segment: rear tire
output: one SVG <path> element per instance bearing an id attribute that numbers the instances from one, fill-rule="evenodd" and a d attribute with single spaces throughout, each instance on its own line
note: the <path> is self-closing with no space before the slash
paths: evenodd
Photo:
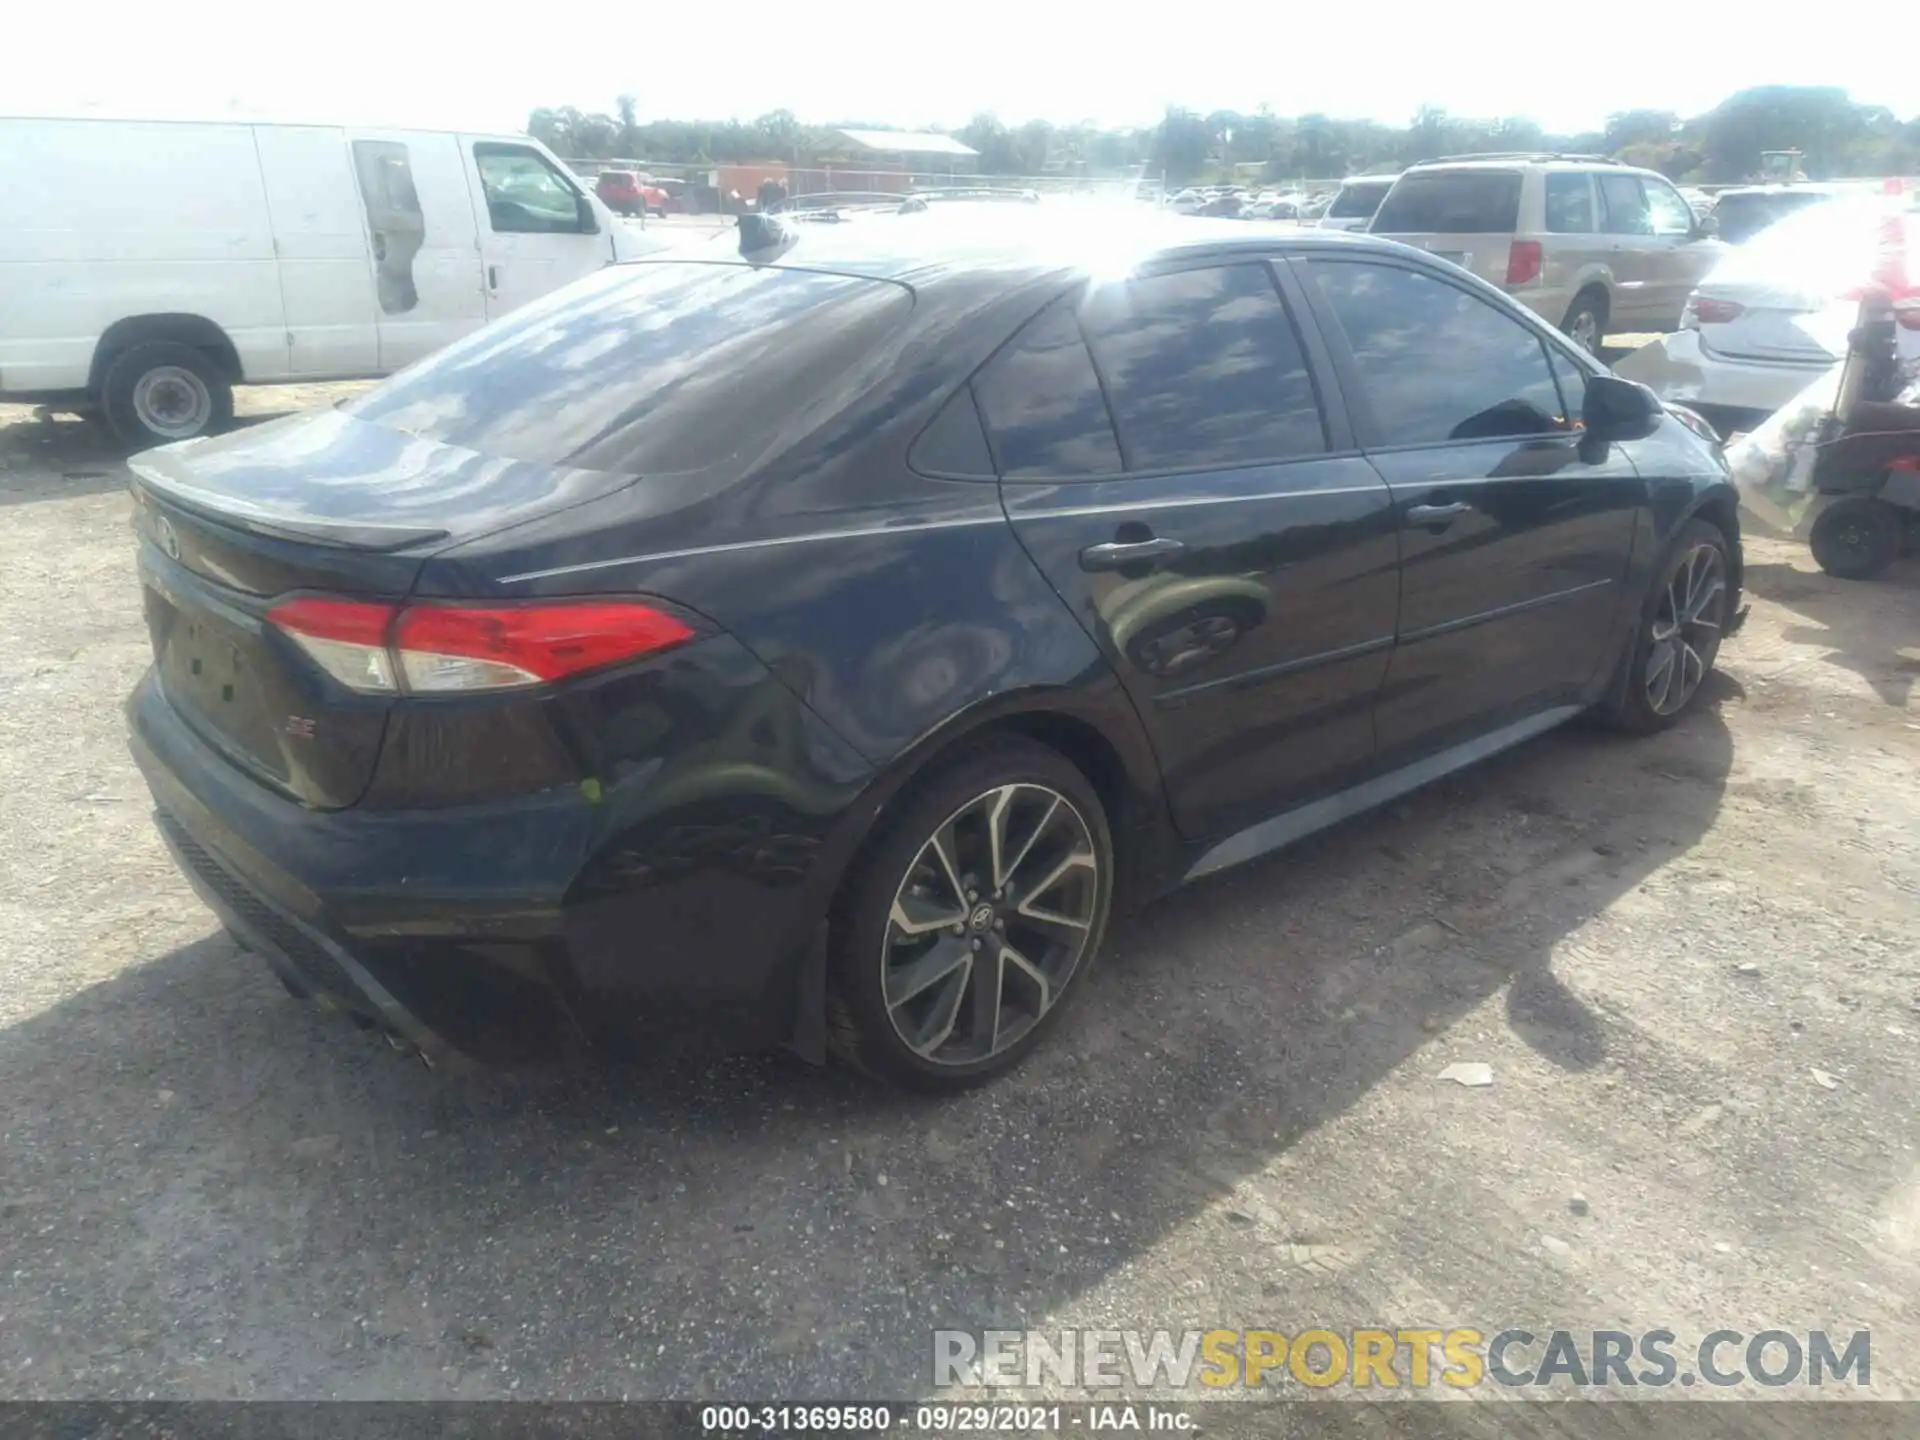
<path id="1" fill-rule="evenodd" d="M 1683 527 L 1655 575 L 1624 659 L 1628 672 L 1617 698 L 1599 717 L 1613 727 L 1633 734 L 1651 734 L 1672 726 L 1695 705 L 1714 664 L 1725 627 L 1731 617 L 1730 565 L 1725 534 L 1712 524 L 1696 518 Z"/>
<path id="2" fill-rule="evenodd" d="M 1581 292 L 1574 300 L 1560 327 L 1565 334 L 1588 353 L 1598 357 L 1604 344 L 1609 309 L 1605 294 L 1590 290 Z"/>
<path id="3" fill-rule="evenodd" d="M 1815 521 L 1809 536 L 1813 556 L 1824 572 L 1837 578 L 1866 579 L 1878 574 L 1899 557 L 1904 545 L 1904 519 L 1899 509 L 1879 499 L 1857 497 L 1838 500 L 1823 511 Z"/>
<path id="4" fill-rule="evenodd" d="M 109 425 L 125 445 L 140 449 L 212 433 L 229 425 L 233 416 L 233 387 L 208 353 L 177 342 L 161 341 L 137 344 L 114 358 L 107 367 L 100 397 Z"/>
<path id="5" fill-rule="evenodd" d="M 1084 775 L 1057 751 L 1010 734 L 989 739 L 956 755 L 911 787 L 857 863 L 834 907 L 829 955 L 828 1047 L 838 1058 L 881 1079 L 924 1092 L 945 1093 L 971 1088 L 1012 1068 L 1039 1044 L 1077 990 L 1101 943 L 1113 895 L 1114 853 L 1104 807 Z"/>

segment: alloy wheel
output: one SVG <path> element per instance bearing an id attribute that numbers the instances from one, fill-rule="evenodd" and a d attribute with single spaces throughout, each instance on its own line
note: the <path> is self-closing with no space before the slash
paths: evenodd
<path id="1" fill-rule="evenodd" d="M 1720 636 L 1727 594 L 1724 557 L 1717 546 L 1703 543 L 1692 546 L 1671 576 L 1663 592 L 1652 624 L 1645 673 L 1645 689 L 1649 706 L 1657 715 L 1670 716 L 1684 707 L 1704 680 Z"/>
<path id="2" fill-rule="evenodd" d="M 161 365 L 144 372 L 132 390 L 132 405 L 138 421 L 152 433 L 168 439 L 184 439 L 198 434 L 205 429 L 212 415 L 213 401 L 205 381 L 183 366 Z"/>
<path id="3" fill-rule="evenodd" d="M 987 1059 L 1017 1044 L 1061 998 L 1087 952 L 1107 879 L 1086 820 L 1067 797 L 1044 785 L 1017 782 L 987 791 L 954 811 L 922 844 L 893 898 L 880 959 L 885 1010 L 900 1040 L 921 1059 L 942 1065 L 968 1065 Z"/>
<path id="4" fill-rule="evenodd" d="M 1598 356 L 1602 341 L 1598 318 L 1590 309 L 1582 309 L 1574 318 L 1569 334 L 1571 339 L 1585 351 Z"/>

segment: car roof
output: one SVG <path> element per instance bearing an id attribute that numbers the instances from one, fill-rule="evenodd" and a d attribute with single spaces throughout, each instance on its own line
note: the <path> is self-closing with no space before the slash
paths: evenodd
<path id="1" fill-rule="evenodd" d="M 1428 174 L 1452 171 L 1514 171 L 1526 169 L 1592 171 L 1645 175 L 1658 172 L 1599 157 L 1586 158 L 1571 156 L 1517 155 L 1465 157 L 1419 162 L 1408 167 L 1406 174 Z"/>
<path id="2" fill-rule="evenodd" d="M 1141 264 L 1192 254 L 1269 254 L 1277 248 L 1401 251 L 1405 248 L 1361 233 L 1312 230 L 1221 218 L 1172 216 L 1154 207 L 1106 204 L 1023 207 L 958 202 L 912 214 L 856 212 L 842 222 L 791 221 L 782 227 L 787 237 L 761 258 L 740 256 L 736 231 L 723 232 L 709 247 L 686 247 L 655 253 L 633 263 L 730 257 L 786 267 L 860 275 L 923 287 L 947 277 L 994 271 L 1015 279 L 1055 275 L 1127 273 Z"/>

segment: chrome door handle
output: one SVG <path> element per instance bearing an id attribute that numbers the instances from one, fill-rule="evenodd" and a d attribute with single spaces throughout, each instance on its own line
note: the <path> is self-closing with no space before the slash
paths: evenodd
<path id="1" fill-rule="evenodd" d="M 1186 547 L 1182 541 L 1169 537 L 1157 537 L 1133 542 L 1112 542 L 1094 545 L 1083 549 L 1079 556 L 1081 567 L 1088 571 L 1110 571 L 1148 563 L 1183 552 Z"/>
<path id="2" fill-rule="evenodd" d="M 1444 527 L 1474 507 L 1464 501 L 1439 505 L 1416 505 L 1409 507 L 1406 513 L 1406 522 L 1410 525 Z"/>

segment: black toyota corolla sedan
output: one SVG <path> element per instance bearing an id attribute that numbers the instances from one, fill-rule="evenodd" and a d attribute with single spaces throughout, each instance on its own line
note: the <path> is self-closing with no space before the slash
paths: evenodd
<path id="1" fill-rule="evenodd" d="M 1117 906 L 1253 858 L 1590 711 L 1632 732 L 1682 717 L 1742 613 L 1735 497 L 1717 452 L 1691 419 L 1605 371 L 1504 295 L 1439 259 L 1363 235 L 959 206 L 919 213 L 749 222 L 726 244 L 612 268 L 537 302 L 343 405 L 135 459 L 139 563 L 155 661 L 129 703 L 132 742 L 166 838 L 212 908 L 297 993 L 322 999 L 429 1056 L 508 1057 L 560 1044 L 726 1035 L 745 1045 L 780 1042 L 928 1089 L 980 1081 L 1033 1049 L 1082 983 Z"/>

